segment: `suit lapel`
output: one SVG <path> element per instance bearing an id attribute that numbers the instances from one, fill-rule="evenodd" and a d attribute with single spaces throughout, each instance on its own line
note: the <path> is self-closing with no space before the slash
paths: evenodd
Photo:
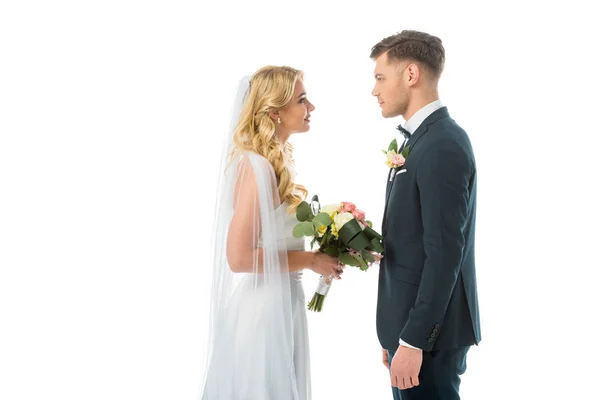
<path id="1" fill-rule="evenodd" d="M 443 107 L 430 114 L 410 137 L 405 146 L 410 146 L 409 157 L 418 141 L 423 137 L 428 130 L 429 126 L 441 119 L 449 116 L 447 107 Z M 386 188 L 386 199 L 384 208 L 384 212 L 382 228 L 382 233 L 385 234 L 386 230 L 386 220 L 388 204 L 395 178 L 390 177 L 397 172 L 393 167 L 388 175 L 388 180 Z"/>

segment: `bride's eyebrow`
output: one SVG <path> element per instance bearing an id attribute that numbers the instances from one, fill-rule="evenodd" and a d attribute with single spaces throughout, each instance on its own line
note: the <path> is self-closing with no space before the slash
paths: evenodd
<path id="1" fill-rule="evenodd" d="M 301 97 L 306 95 L 306 92 L 301 93 L 298 97 L 298 98 L 302 98 Z"/>

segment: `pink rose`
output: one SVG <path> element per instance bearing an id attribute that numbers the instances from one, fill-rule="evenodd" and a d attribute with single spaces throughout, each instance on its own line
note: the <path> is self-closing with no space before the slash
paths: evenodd
<path id="1" fill-rule="evenodd" d="M 358 209 L 355 209 L 352 213 L 352 214 L 356 220 L 363 222 L 365 218 L 365 214 L 362 210 Z"/>
<path id="2" fill-rule="evenodd" d="M 393 156 L 391 162 L 394 167 L 400 167 L 404 164 L 406 160 L 405 157 L 400 154 L 396 154 L 394 155 Z"/>
<path id="3" fill-rule="evenodd" d="M 356 208 L 355 204 L 354 204 L 350 202 L 342 202 L 341 204 L 342 208 L 342 212 L 347 212 L 352 213 Z"/>

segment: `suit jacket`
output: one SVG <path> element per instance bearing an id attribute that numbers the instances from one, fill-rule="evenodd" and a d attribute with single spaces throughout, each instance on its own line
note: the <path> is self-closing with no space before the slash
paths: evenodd
<path id="1" fill-rule="evenodd" d="M 396 349 L 400 339 L 425 351 L 449 349 L 476 344 L 481 340 L 475 268 L 474 249 L 476 207 L 476 165 L 470 141 L 465 131 L 450 118 L 447 108 L 443 107 L 428 116 L 408 140 L 409 153 L 404 166 L 390 172 L 396 176 L 388 184 L 382 231 L 384 238 L 384 256 L 380 265 L 377 310 L 377 332 L 382 348 Z"/>

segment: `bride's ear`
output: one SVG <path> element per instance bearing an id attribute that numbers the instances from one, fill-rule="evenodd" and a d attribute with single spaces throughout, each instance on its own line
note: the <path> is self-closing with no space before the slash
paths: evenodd
<path id="1" fill-rule="evenodd" d="M 280 122 L 280 118 L 279 111 L 274 110 L 270 110 L 272 111 L 269 111 L 269 115 L 272 120 L 274 123 L 278 123 L 279 120 Z"/>

